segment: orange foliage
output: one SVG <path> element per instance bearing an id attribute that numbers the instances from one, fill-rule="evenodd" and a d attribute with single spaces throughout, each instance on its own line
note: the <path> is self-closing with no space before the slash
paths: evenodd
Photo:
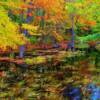
<path id="1" fill-rule="evenodd" d="M 32 13 L 28 13 L 28 16 L 32 17 L 34 15 Z"/>
<path id="2" fill-rule="evenodd" d="M 36 16 L 36 20 L 39 21 L 41 20 L 41 16 Z"/>
<path id="3" fill-rule="evenodd" d="M 88 42 L 88 43 L 90 47 L 94 47 L 96 44 L 96 42 L 95 41 L 92 41 Z"/>
<path id="4" fill-rule="evenodd" d="M 22 3 L 21 8 L 33 8 L 33 6 L 28 4 L 23 4 Z"/>
<path id="5" fill-rule="evenodd" d="M 58 19 L 63 19 L 62 14 L 63 16 L 64 11 L 63 7 L 64 9 L 63 3 L 65 2 L 62 0 L 35 0 L 34 2 L 34 6 L 37 8 L 43 8 L 46 12 L 46 16 L 45 17 L 46 19 L 50 18 L 55 21 L 60 20 Z"/>
<path id="6" fill-rule="evenodd" d="M 89 30 L 89 27 L 85 27 L 87 26 L 83 27 L 80 29 L 87 31 Z"/>
<path id="7" fill-rule="evenodd" d="M 96 25 L 96 21 L 92 20 L 87 20 L 87 19 L 83 17 L 79 17 L 78 15 L 78 21 L 82 24 L 87 25 L 85 26 L 90 26 L 91 27 Z M 87 30 L 87 29 L 86 28 L 86 30 Z"/>
<path id="8" fill-rule="evenodd" d="M 87 24 L 91 26 L 95 26 L 96 24 L 96 22 L 94 21 L 88 21 Z"/>

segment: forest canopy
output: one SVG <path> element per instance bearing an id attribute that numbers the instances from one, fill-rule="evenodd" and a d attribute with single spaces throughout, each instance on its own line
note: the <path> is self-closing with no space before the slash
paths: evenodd
<path id="1" fill-rule="evenodd" d="M 33 41 L 38 41 L 36 38 L 36 36 L 40 35 L 41 36 L 43 35 L 48 36 L 48 35 L 52 36 L 57 39 L 55 40 L 61 41 L 70 38 L 68 34 L 70 34 L 65 30 L 67 30 L 71 29 L 74 24 L 75 39 L 81 41 L 94 41 L 99 40 L 100 34 L 100 1 L 96 0 L 70 0 L 72 1 L 68 0 L 21 0 L 23 1 L 17 0 L 1 0 L 0 3 L 0 47 L 4 49 L 9 46 L 12 48 L 16 48 L 16 46 L 21 45 L 25 43 L 25 39 L 26 37 L 29 41 L 31 39 L 28 37 L 32 36 Z M 23 36 L 26 34 L 22 34 L 23 30 L 27 30 L 27 36 Z M 73 24 L 72 22 L 72 16 L 74 20 Z M 20 30 L 20 27 L 22 31 L 18 31 Z M 48 29 L 49 27 L 49 31 Z"/>

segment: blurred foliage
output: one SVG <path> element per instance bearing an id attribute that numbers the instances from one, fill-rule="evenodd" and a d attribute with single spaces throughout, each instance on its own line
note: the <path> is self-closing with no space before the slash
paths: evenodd
<path id="1" fill-rule="evenodd" d="M 1 5 L 0 12 L 1 12 L 0 15 L 0 20 L 1 18 L 0 23 L 0 49 L 1 47 L 4 51 L 5 49 L 6 51 L 7 47 L 15 48 L 13 49 L 17 48 L 18 45 L 20 45 L 24 44 L 26 39 L 25 38 L 23 35 L 19 34 L 18 28 L 19 28 L 18 24 L 15 23 L 11 21 L 12 20 L 8 17 L 7 12 Z"/>
<path id="2" fill-rule="evenodd" d="M 93 39 L 100 38 L 97 36 L 100 36 L 100 32 L 99 28 L 100 24 L 100 19 L 99 15 L 100 15 L 99 11 L 100 9 L 99 10 L 100 6 L 100 2 L 96 0 L 88 0 L 90 1 L 84 0 L 78 0 L 74 1 L 70 2 L 72 1 L 68 2 L 66 2 L 66 10 L 69 14 L 70 18 L 73 14 L 74 18 L 75 30 L 76 34 L 78 34 L 78 36 L 83 36 L 84 40 L 83 41 L 87 40 L 91 41 Z M 91 34 L 91 37 L 87 35 Z M 96 34 L 98 35 L 95 35 Z M 85 37 L 86 36 L 88 37 Z"/>

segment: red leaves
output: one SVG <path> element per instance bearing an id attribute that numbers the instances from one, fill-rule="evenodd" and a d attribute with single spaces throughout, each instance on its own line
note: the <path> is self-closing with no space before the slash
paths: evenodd
<path id="1" fill-rule="evenodd" d="M 68 47 L 67 41 L 62 41 L 60 44 L 61 48 L 63 49 L 67 49 Z"/>
<path id="2" fill-rule="evenodd" d="M 34 15 L 32 13 L 28 13 L 28 16 L 31 17 Z"/>
<path id="3" fill-rule="evenodd" d="M 0 75 L 1 78 L 3 74 L 3 73 L 1 70 Z"/>
<path id="4" fill-rule="evenodd" d="M 40 21 L 41 20 L 41 16 L 36 16 L 36 20 Z"/>
<path id="5" fill-rule="evenodd" d="M 88 43 L 90 47 L 94 47 L 96 44 L 96 42 L 95 41 L 92 41 L 88 42 Z"/>
<path id="6" fill-rule="evenodd" d="M 5 71 L 0 71 L 0 77 L 5 77 L 6 75 Z"/>

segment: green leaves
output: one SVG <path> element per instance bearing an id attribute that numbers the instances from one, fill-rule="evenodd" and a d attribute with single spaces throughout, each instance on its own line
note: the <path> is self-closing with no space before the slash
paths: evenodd
<path id="1" fill-rule="evenodd" d="M 100 29 L 99 31 L 100 27 L 100 2 L 99 2 L 96 0 L 91 1 L 93 0 L 86 1 L 88 0 L 76 0 L 73 2 L 67 2 L 65 7 L 68 14 L 68 15 L 70 14 L 74 14 L 75 18 L 74 16 L 74 20 L 76 21 L 74 28 L 75 26 L 75 33 L 76 31 L 78 35 L 81 36 L 80 39 L 82 41 L 100 40 L 100 36 L 99 38 L 100 35 L 99 32 L 100 34 Z M 99 36 L 97 35 L 98 34 L 99 34 Z"/>
<path id="2" fill-rule="evenodd" d="M 99 40 L 100 38 L 100 34 L 95 34 L 91 35 L 85 36 L 79 38 L 81 42 L 87 42 L 92 40 L 93 41 Z"/>
<path id="3" fill-rule="evenodd" d="M 74 5 L 72 4 L 74 3 L 67 3 L 65 9 L 70 13 L 75 13 L 76 11 L 76 9 Z"/>

